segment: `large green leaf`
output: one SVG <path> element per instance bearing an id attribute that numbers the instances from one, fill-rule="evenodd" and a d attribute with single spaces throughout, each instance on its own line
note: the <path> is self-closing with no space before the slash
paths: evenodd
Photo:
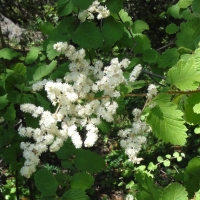
<path id="1" fill-rule="evenodd" d="M 89 9 L 89 7 L 93 2 L 93 0 L 72 0 L 73 4 L 77 6 L 81 9 L 86 10 L 88 7 Z"/>
<path id="2" fill-rule="evenodd" d="M 182 47 L 188 48 L 192 50 L 193 50 L 197 47 L 200 40 L 200 27 L 199 18 L 195 18 L 185 23 L 182 23 L 181 27 L 180 25 L 180 31 L 177 35 L 177 38 L 176 43 L 178 47 Z"/>
<path id="3" fill-rule="evenodd" d="M 104 168 L 105 164 L 104 160 L 101 156 L 94 152 L 92 152 L 89 150 L 81 150 L 76 156 L 74 162 L 75 166 L 80 170 L 85 171 L 91 173 L 92 173 L 100 171 Z"/>
<path id="4" fill-rule="evenodd" d="M 83 190 L 79 189 L 71 189 L 67 191 L 66 191 L 62 197 L 61 200 L 88 200 L 88 197 Z"/>
<path id="5" fill-rule="evenodd" d="M 65 16 L 70 14 L 73 10 L 73 5 L 72 0 L 58 0 L 57 6 L 58 10 L 58 15 L 61 16 Z"/>
<path id="6" fill-rule="evenodd" d="M 151 126 L 153 134 L 158 138 L 161 139 L 165 142 L 170 142 L 171 144 L 178 145 L 184 145 L 186 142 L 186 138 L 187 136 L 186 132 L 187 130 L 184 124 L 184 120 L 182 118 L 183 113 L 179 110 L 177 110 L 177 106 L 170 102 L 171 96 L 166 94 L 159 94 L 158 96 L 154 98 L 154 102 L 158 105 L 152 109 L 147 119 L 147 123 Z"/>
<path id="7" fill-rule="evenodd" d="M 3 95 L 5 96 L 0 96 L 0 111 L 2 109 L 8 104 L 7 95 Z"/>
<path id="8" fill-rule="evenodd" d="M 193 0 L 179 0 L 178 5 L 180 8 L 186 8 L 192 4 Z M 198 1 L 199 0 L 197 0 L 197 1 Z"/>
<path id="9" fill-rule="evenodd" d="M 25 63 L 28 64 L 32 64 L 35 60 L 36 62 L 36 60 L 38 57 L 39 53 L 41 49 L 41 47 L 32 47 L 27 55 L 25 59 Z"/>
<path id="10" fill-rule="evenodd" d="M 78 44 L 80 47 L 87 48 L 97 48 L 101 46 L 102 46 L 103 42 L 103 38 L 101 33 L 98 27 L 96 27 L 95 23 L 91 22 L 85 22 L 81 24 L 77 29 L 71 36 L 74 43 Z"/>
<path id="11" fill-rule="evenodd" d="M 19 57 L 21 54 L 16 51 L 12 50 L 14 49 L 7 48 L 3 48 L 5 49 L 1 49 L 0 52 L 0 58 L 6 59 L 9 60 L 13 59 L 15 57 Z"/>
<path id="12" fill-rule="evenodd" d="M 107 0 L 106 3 L 106 5 L 110 12 L 117 13 L 123 8 L 123 0 Z"/>
<path id="13" fill-rule="evenodd" d="M 167 32 L 165 33 L 172 34 L 176 33 L 179 29 L 179 28 L 176 24 L 172 23 L 168 25 L 165 30 Z"/>
<path id="14" fill-rule="evenodd" d="M 88 189 L 93 185 L 94 181 L 93 175 L 92 177 L 90 174 L 82 172 L 78 173 L 77 173 L 72 177 L 71 188 L 81 189 L 84 190 Z"/>
<path id="15" fill-rule="evenodd" d="M 188 200 L 188 195 L 185 188 L 179 183 L 172 183 L 166 187 L 163 192 L 160 198 L 158 199 L 161 200 Z"/>
<path id="16" fill-rule="evenodd" d="M 36 185 L 38 189 L 42 194 L 44 196 L 53 196 L 56 192 L 58 184 L 55 177 L 52 174 L 52 173 L 45 169 L 40 169 L 40 170 L 36 172 L 34 176 L 35 182 Z"/>
<path id="17" fill-rule="evenodd" d="M 137 20 L 133 23 L 132 28 L 132 30 L 134 34 L 141 33 L 146 30 L 149 30 L 149 27 L 147 23 L 141 20 Z"/>
<path id="18" fill-rule="evenodd" d="M 8 121 L 12 121 L 15 120 L 16 116 L 16 112 L 13 104 L 10 104 L 7 108 L 5 112 L 2 117 L 4 117 L 4 119 Z"/>
<path id="19" fill-rule="evenodd" d="M 163 68 L 169 68 L 176 64 L 178 60 L 179 56 L 179 54 L 177 50 L 178 49 L 173 48 L 171 49 L 166 50 L 164 53 L 163 52 L 158 61 L 158 67 Z"/>
<path id="20" fill-rule="evenodd" d="M 145 61 L 149 63 L 156 63 L 159 57 L 159 54 L 156 50 L 152 49 L 148 49 L 144 51 L 143 56 L 144 61 Z"/>
<path id="21" fill-rule="evenodd" d="M 193 0 L 194 1 L 191 0 L 189 1 L 192 1 L 192 9 L 194 13 L 200 14 L 200 1 L 198 0 Z"/>
<path id="22" fill-rule="evenodd" d="M 35 81 L 39 80 L 44 77 L 50 74 L 55 68 L 57 64 L 57 61 L 53 60 L 49 65 L 42 66 L 38 67 L 38 68 L 33 75 L 33 80 L 35 80 Z"/>
<path id="23" fill-rule="evenodd" d="M 124 28 L 123 24 L 118 22 L 115 22 L 113 18 L 109 18 L 104 20 L 104 24 L 102 28 L 102 32 L 104 39 L 105 44 L 106 44 L 110 46 L 112 45 L 116 42 L 123 36 Z"/>
<path id="24" fill-rule="evenodd" d="M 196 81 L 200 81 L 199 76 L 200 75 L 196 69 L 195 66 L 195 61 L 193 57 L 191 57 L 188 61 L 182 60 L 181 60 L 173 67 L 168 71 L 167 76 L 167 82 L 173 86 L 175 86 L 181 90 L 184 91 L 191 90 L 195 90 L 197 89 L 199 85 Z"/>
<path id="25" fill-rule="evenodd" d="M 145 35 L 143 34 L 139 34 L 134 37 L 134 42 L 135 40 L 136 46 L 134 48 L 134 53 L 138 54 L 139 53 L 145 53 L 143 52 L 151 47 L 149 38 Z"/>

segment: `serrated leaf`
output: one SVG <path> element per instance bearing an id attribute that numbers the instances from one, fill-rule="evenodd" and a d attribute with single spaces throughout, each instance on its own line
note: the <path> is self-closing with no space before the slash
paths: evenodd
<path id="1" fill-rule="evenodd" d="M 194 112 L 198 114 L 200 114 L 200 103 L 196 104 L 193 108 Z"/>
<path id="2" fill-rule="evenodd" d="M 188 200 L 188 195 L 185 188 L 180 184 L 178 183 L 172 183 L 166 187 L 161 195 L 162 196 L 158 199 L 161 200 Z"/>
<path id="3" fill-rule="evenodd" d="M 35 173 L 34 177 L 35 183 L 38 189 L 42 194 L 44 196 L 53 196 L 56 192 L 58 184 L 55 178 L 52 174 L 52 173 L 45 169 L 41 169 Z"/>
<path id="4" fill-rule="evenodd" d="M 38 55 L 41 49 L 40 47 L 32 47 L 27 55 L 25 59 L 25 63 L 28 64 L 32 64 L 35 60 L 36 62 L 36 60 L 38 57 Z"/>
<path id="5" fill-rule="evenodd" d="M 57 4 L 58 14 L 58 15 L 62 17 L 63 16 L 69 15 L 73 10 L 73 4 L 71 0 L 58 0 Z"/>
<path id="6" fill-rule="evenodd" d="M 178 145 L 184 145 L 186 141 L 187 134 L 186 133 L 187 129 L 184 125 L 184 121 L 182 118 L 183 113 L 179 110 L 177 110 L 177 106 L 170 102 L 171 96 L 166 94 L 159 94 L 158 96 L 154 98 L 154 102 L 155 101 L 157 106 L 152 109 L 148 117 L 147 118 L 147 123 L 151 126 L 153 133 L 157 138 L 161 139 L 165 142 L 170 142 L 171 144 Z"/>
<path id="7" fill-rule="evenodd" d="M 200 4 L 199 0 L 193 0 L 192 3 L 192 9 L 194 13 L 196 13 L 200 14 Z"/>
<path id="8" fill-rule="evenodd" d="M 83 190 L 79 189 L 71 189 L 67 191 L 66 191 L 62 197 L 61 200 L 88 200 L 88 197 Z"/>
<path id="9" fill-rule="evenodd" d="M 124 9 L 121 9 L 119 13 L 118 12 L 118 16 L 117 14 L 112 14 L 112 15 L 115 19 L 119 20 L 119 16 L 120 18 L 123 22 L 124 24 L 127 23 L 128 24 L 127 27 L 131 26 L 133 24 L 132 19 L 128 14 L 125 10 L 124 12 Z"/>
<path id="10" fill-rule="evenodd" d="M 176 24 L 172 23 L 168 25 L 165 30 L 167 32 L 165 33 L 172 34 L 176 33 L 179 29 L 179 28 Z"/>
<path id="11" fill-rule="evenodd" d="M 144 51 L 143 56 L 144 61 L 145 61 L 149 63 L 156 63 L 159 57 L 159 54 L 156 50 L 152 49 L 148 49 Z"/>
<path id="12" fill-rule="evenodd" d="M 147 23 L 141 20 L 137 20 L 133 23 L 132 27 L 132 31 L 134 34 L 141 33 L 146 30 L 149 30 L 149 27 Z"/>
<path id="13" fill-rule="evenodd" d="M 180 8 L 186 8 L 190 6 L 192 4 L 193 0 L 179 0 L 178 5 Z"/>
<path id="14" fill-rule="evenodd" d="M 182 47 L 182 46 L 189 49 L 193 50 L 197 47 L 200 40 L 199 36 L 200 34 L 200 26 L 199 19 L 195 18 L 187 22 L 181 24 L 180 28 L 180 32 L 178 33 L 177 34 L 177 38 L 176 43 L 178 47 Z"/>
<path id="15" fill-rule="evenodd" d="M 102 170 L 104 168 L 105 164 L 104 160 L 101 156 L 94 152 L 92 152 L 89 150 L 83 150 L 79 152 L 78 153 L 75 158 L 74 161 L 75 166 L 80 170 L 85 171 L 91 173 L 97 172 Z"/>
<path id="16" fill-rule="evenodd" d="M 166 50 L 164 53 L 163 52 L 158 61 L 158 67 L 161 68 L 167 68 L 171 67 L 177 63 L 179 57 L 179 53 L 178 53 L 177 49 L 173 48 L 171 49 Z"/>
<path id="17" fill-rule="evenodd" d="M 21 54 L 16 51 L 12 50 L 14 49 L 6 48 L 4 48 L 0 50 L 0 58 L 1 58 L 5 59 L 10 60 L 16 57 L 19 57 Z"/>
<path id="18" fill-rule="evenodd" d="M 199 74 L 196 69 L 194 65 L 195 63 L 195 61 L 193 57 L 192 57 L 186 62 L 185 60 L 181 60 L 173 67 L 169 70 L 167 74 L 167 78 L 166 78 L 168 83 L 175 86 L 181 90 L 184 91 L 191 90 L 195 90 L 197 89 L 199 85 L 197 82 L 198 80 L 199 82 Z"/>
<path id="19" fill-rule="evenodd" d="M 81 189 L 84 190 L 88 189 L 94 184 L 94 180 L 93 176 L 90 175 L 90 174 L 82 172 L 78 173 L 77 173 L 72 177 L 71 188 Z"/>
<path id="20" fill-rule="evenodd" d="M 114 13 L 118 13 L 123 7 L 123 0 L 107 0 L 106 3 L 106 5 L 109 11 Z"/>
<path id="21" fill-rule="evenodd" d="M 88 7 L 89 9 L 90 4 L 91 6 L 93 2 L 93 0 L 80 0 L 82 1 L 78 0 L 72 0 L 72 3 L 81 9 L 86 10 Z"/>
<path id="22" fill-rule="evenodd" d="M 116 22 L 112 19 L 114 18 L 108 18 L 104 20 L 104 23 L 102 28 L 102 32 L 104 39 L 105 44 L 111 46 L 121 38 L 123 34 L 124 30 L 124 25 L 123 27 L 122 23 Z"/>
<path id="23" fill-rule="evenodd" d="M 57 56 L 61 54 L 53 48 L 53 46 L 56 42 L 51 41 L 47 46 L 47 56 L 49 60 L 51 60 L 55 58 Z"/>
<path id="24" fill-rule="evenodd" d="M 71 180 L 71 176 L 65 173 L 60 172 L 56 174 L 55 177 L 59 185 L 63 186 L 67 186 Z"/>
<path id="25" fill-rule="evenodd" d="M 83 22 L 71 36 L 74 43 L 78 44 L 80 47 L 87 48 L 97 48 L 101 46 L 102 46 L 103 42 L 103 38 L 101 33 L 98 27 L 96 27 L 95 23 L 91 22 Z"/>
<path id="26" fill-rule="evenodd" d="M 44 77 L 50 74 L 55 68 L 57 64 L 57 61 L 53 60 L 49 65 L 42 66 L 38 67 L 38 68 L 33 75 L 33 80 L 39 80 Z"/>
<path id="27" fill-rule="evenodd" d="M 145 50 L 149 49 L 151 45 L 150 46 L 150 41 L 148 37 L 146 35 L 142 34 L 139 34 L 135 36 L 134 39 L 134 40 L 136 44 L 136 46 L 135 46 L 133 51 L 135 51 L 133 52 L 137 54 L 141 53 L 144 53 Z"/>
<path id="28" fill-rule="evenodd" d="M 169 154 L 168 153 L 165 157 L 169 159 L 171 158 L 171 155 Z"/>

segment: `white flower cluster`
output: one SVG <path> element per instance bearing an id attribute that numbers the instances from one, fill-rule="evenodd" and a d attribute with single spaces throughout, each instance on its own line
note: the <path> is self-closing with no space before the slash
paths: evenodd
<path id="1" fill-rule="evenodd" d="M 134 200 L 134 196 L 130 194 L 127 194 L 125 200 Z"/>
<path id="2" fill-rule="evenodd" d="M 97 1 L 97 0 L 92 3 L 92 5 L 86 10 L 82 10 L 84 11 L 79 12 L 78 17 L 81 22 L 83 22 L 87 19 L 94 19 L 94 17 L 93 13 L 98 13 L 97 18 L 97 19 L 101 20 L 99 19 L 107 18 L 110 14 L 110 13 L 106 6 L 103 6 L 99 4 L 101 3 Z"/>
<path id="3" fill-rule="evenodd" d="M 24 151 L 24 156 L 26 160 L 24 166 L 21 170 L 22 175 L 29 178 L 33 172 L 34 172 L 39 161 L 39 157 L 41 154 L 49 149 L 53 152 L 58 151 L 69 136 L 76 148 L 81 148 L 84 143 L 85 148 L 93 146 L 98 138 L 98 130 L 97 125 L 99 125 L 102 119 L 108 122 L 112 122 L 119 104 L 110 97 L 119 97 L 120 93 L 117 89 L 121 83 L 126 83 L 130 82 L 123 77 L 123 69 L 127 68 L 130 62 L 127 58 L 119 62 L 117 58 L 112 59 L 110 65 L 103 68 L 103 62 L 98 60 L 94 64 L 94 66 L 90 66 L 89 62 L 85 58 L 85 51 L 81 49 L 77 51 L 72 45 L 68 45 L 68 43 L 59 42 L 54 45 L 54 47 L 57 51 L 64 54 L 71 62 L 69 66 L 70 73 L 66 74 L 63 80 L 51 81 L 44 80 L 34 84 L 32 89 L 35 91 L 40 90 L 44 87 L 47 93 L 47 95 L 53 106 L 58 106 L 56 112 L 52 113 L 32 104 L 25 104 L 21 105 L 21 111 L 29 113 L 34 117 L 40 117 L 39 124 L 39 128 L 34 129 L 30 127 L 19 127 L 19 134 L 23 137 L 33 138 L 35 143 L 26 142 L 21 144 L 21 147 Z M 81 127 L 87 132 L 83 136 L 78 133 L 78 128 Z M 101 91 L 103 92 L 103 98 L 95 98 L 96 93 Z"/>
<path id="4" fill-rule="evenodd" d="M 132 128 L 124 129 L 126 130 L 121 130 L 118 132 L 118 136 L 119 136 L 123 139 L 120 141 L 120 145 L 125 149 L 125 153 L 128 155 L 129 159 L 131 162 L 139 164 L 143 159 L 141 158 L 137 158 L 137 155 L 139 151 L 140 151 L 142 146 L 146 141 L 146 134 L 151 130 L 149 126 L 144 122 L 143 123 L 140 119 L 141 114 L 141 110 L 136 108 L 136 109 L 133 110 L 134 120 L 133 125 L 132 123 Z"/>
<path id="5" fill-rule="evenodd" d="M 150 99 L 151 99 L 157 95 L 157 89 L 155 85 L 154 84 L 150 84 L 148 88 L 147 98 Z"/>

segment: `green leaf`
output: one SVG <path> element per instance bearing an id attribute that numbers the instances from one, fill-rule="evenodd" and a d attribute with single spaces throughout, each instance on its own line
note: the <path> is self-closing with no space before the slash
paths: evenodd
<path id="1" fill-rule="evenodd" d="M 55 194 L 57 189 L 58 184 L 55 177 L 52 174 L 52 173 L 45 169 L 41 169 L 35 173 L 34 177 L 35 183 L 38 189 L 42 194 L 44 196 L 51 196 Z"/>
<path id="2" fill-rule="evenodd" d="M 90 4 L 91 6 L 93 2 L 93 0 L 80 0 L 82 1 L 78 0 L 72 0 L 72 3 L 81 9 L 86 10 L 88 7 L 89 9 Z"/>
<path id="3" fill-rule="evenodd" d="M 54 195 L 52 196 L 43 196 L 39 199 L 42 200 L 57 200 L 56 196 Z"/>
<path id="4" fill-rule="evenodd" d="M 71 189 L 67 191 L 66 191 L 62 197 L 61 200 L 88 200 L 88 197 L 83 190 L 77 189 Z"/>
<path id="5" fill-rule="evenodd" d="M 50 74 L 55 68 L 57 64 L 57 61 L 53 60 L 49 65 L 42 66 L 38 67 L 38 68 L 33 75 L 33 80 L 39 80 L 44 77 Z"/>
<path id="6" fill-rule="evenodd" d="M 22 63 L 17 63 L 14 67 L 13 69 L 16 76 L 17 75 L 22 75 L 22 76 L 26 74 L 26 66 Z"/>
<path id="7" fill-rule="evenodd" d="M 165 30 L 167 32 L 165 33 L 172 34 L 176 33 L 179 29 L 179 28 L 176 24 L 172 23 L 168 25 Z"/>
<path id="8" fill-rule="evenodd" d="M 161 68 L 169 68 L 176 64 L 179 58 L 179 54 L 177 50 L 178 49 L 173 48 L 171 49 L 166 50 L 164 53 L 163 52 L 158 61 L 158 67 Z"/>
<path id="9" fill-rule="evenodd" d="M 195 50 L 196 47 L 198 47 L 198 44 L 200 40 L 199 34 L 200 36 L 200 26 L 199 19 L 195 18 L 187 22 L 181 24 L 180 28 L 180 32 L 178 33 L 177 34 L 177 38 L 176 43 L 178 47 L 182 47 L 182 46 L 189 49 L 194 50 Z"/>
<path id="10" fill-rule="evenodd" d="M 114 13 L 118 13 L 123 7 L 123 0 L 107 0 L 106 3 L 106 5 L 109 11 Z"/>
<path id="11" fill-rule="evenodd" d="M 190 0 L 192 1 L 192 9 L 194 13 L 196 13 L 200 14 L 200 2 L 197 0 L 192 0 L 194 1 Z"/>
<path id="12" fill-rule="evenodd" d="M 65 173 L 59 172 L 61 173 L 56 173 L 55 177 L 57 181 L 59 184 L 59 185 L 64 186 L 70 185 L 69 184 L 69 183 L 71 180 L 71 176 Z"/>
<path id="13" fill-rule="evenodd" d="M 200 158 L 196 157 L 189 161 L 187 168 L 186 166 L 186 173 L 188 176 L 188 178 L 186 182 L 186 187 L 189 194 L 190 199 L 194 197 L 194 193 L 198 191 L 199 190 L 200 176 Z"/>
<path id="14" fill-rule="evenodd" d="M 156 165 L 152 162 L 150 162 L 147 168 L 149 168 L 147 169 L 153 171 L 157 169 L 157 165 Z"/>
<path id="15" fill-rule="evenodd" d="M 166 187 L 161 195 L 162 196 L 158 199 L 161 200 L 188 200 L 188 195 L 185 188 L 180 184 L 178 183 L 172 183 L 170 184 Z"/>
<path id="16" fill-rule="evenodd" d="M 62 17 L 63 16 L 69 15 L 73 10 L 73 4 L 71 0 L 58 0 L 57 4 L 58 14 L 58 15 Z"/>
<path id="17" fill-rule="evenodd" d="M 198 114 L 200 114 L 200 103 L 196 104 L 193 108 L 194 112 Z"/>
<path id="18" fill-rule="evenodd" d="M 165 157 L 169 159 L 171 158 L 171 155 L 169 154 L 168 153 Z"/>
<path id="19" fill-rule="evenodd" d="M 0 52 L 0 58 L 6 59 L 9 60 L 13 59 L 13 58 L 21 56 L 21 54 L 17 52 L 12 49 L 8 48 L 3 48 L 5 49 L 1 49 Z"/>
<path id="20" fill-rule="evenodd" d="M 144 61 L 145 61 L 149 63 L 156 63 L 159 57 L 159 54 L 156 50 L 152 49 L 148 49 L 144 51 L 143 56 Z"/>
<path id="21" fill-rule="evenodd" d="M 47 34 L 51 32 L 54 28 L 53 24 L 49 22 L 44 22 L 44 23 L 40 25 L 40 29 L 42 33 Z"/>
<path id="22" fill-rule="evenodd" d="M 73 42 L 84 48 L 97 48 L 103 45 L 103 41 L 102 35 L 98 27 L 96 27 L 95 23 L 91 22 L 83 22 L 71 36 L 72 36 L 72 38 Z"/>
<path id="23" fill-rule="evenodd" d="M 117 20 L 119 20 L 119 16 L 120 18 L 120 22 L 122 20 L 124 24 L 128 24 L 129 25 L 125 25 L 128 27 L 132 25 L 133 24 L 132 19 L 128 14 L 125 10 L 124 12 L 124 8 L 123 10 L 122 8 L 118 14 L 112 14 L 113 17 Z"/>
<path id="24" fill-rule="evenodd" d="M 180 8 L 186 8 L 190 6 L 192 4 L 193 0 L 179 0 L 178 5 Z"/>
<path id="25" fill-rule="evenodd" d="M 81 150 L 83 151 L 79 151 L 75 158 L 74 163 L 76 167 L 80 170 L 85 171 L 91 173 L 92 173 L 100 171 L 104 168 L 105 164 L 104 160 L 101 156 L 94 152 L 92 152 L 89 150 Z"/>
<path id="26" fill-rule="evenodd" d="M 111 125 L 111 124 L 104 120 L 101 120 L 101 122 L 98 126 L 99 129 L 104 133 L 109 134 L 110 133 L 112 128 Z"/>
<path id="27" fill-rule="evenodd" d="M 200 103 L 200 95 L 198 92 L 197 94 L 193 94 L 188 97 L 187 102 L 186 101 L 184 106 L 185 110 L 184 117 L 187 122 L 195 124 L 200 124 L 200 114 L 195 113 L 193 108 L 194 108 L 195 105 Z"/>
<path id="28" fill-rule="evenodd" d="M 157 159 L 158 162 L 162 162 L 163 161 L 163 157 L 162 156 L 158 156 Z"/>
<path id="29" fill-rule="evenodd" d="M 51 41 L 47 46 L 47 51 L 46 49 L 47 53 L 47 56 L 49 60 L 51 60 L 55 58 L 57 56 L 61 54 L 53 48 L 53 45 L 57 42 Z"/>
<path id="30" fill-rule="evenodd" d="M 134 38 L 134 40 L 136 44 L 136 46 L 135 46 L 133 51 L 137 54 L 144 53 L 145 50 L 149 49 L 151 45 L 150 46 L 150 41 L 148 37 L 147 36 L 143 34 L 138 34 L 140 35 L 136 35 Z"/>
<path id="31" fill-rule="evenodd" d="M 183 91 L 191 90 L 195 90 L 197 89 L 199 85 L 197 82 L 198 80 L 199 82 L 199 74 L 196 69 L 195 66 L 195 61 L 193 57 L 192 57 L 186 62 L 185 60 L 181 60 L 173 67 L 168 71 L 167 76 L 167 82 L 173 86 L 173 85 Z"/>
<path id="32" fill-rule="evenodd" d="M 84 190 L 88 189 L 94 184 L 94 180 L 93 176 L 90 175 L 90 174 L 82 172 L 78 173 L 77 173 L 72 177 L 71 188 L 77 189 L 81 189 Z"/>
<path id="33" fill-rule="evenodd" d="M 5 96 L 0 96 L 0 111 L 2 109 L 8 104 L 7 95 L 3 95 Z"/>
<path id="34" fill-rule="evenodd" d="M 76 154 L 78 150 L 75 148 L 70 139 L 67 139 L 67 141 L 65 141 L 63 145 L 56 153 L 59 159 L 67 159 Z"/>
<path id="35" fill-rule="evenodd" d="M 27 55 L 25 59 L 25 63 L 28 64 L 32 64 L 35 60 L 36 62 L 36 60 L 38 57 L 39 53 L 41 49 L 40 47 L 32 47 Z"/>
<path id="36" fill-rule="evenodd" d="M 160 193 L 161 193 L 160 189 L 155 187 L 152 177 L 151 177 L 146 174 L 141 172 L 137 172 L 136 174 L 135 172 L 135 177 L 138 183 L 138 187 L 136 188 L 140 191 L 136 193 L 136 196 L 138 200 L 148 199 L 155 200 L 159 199 Z"/>
<path id="37" fill-rule="evenodd" d="M 180 13 L 180 8 L 177 4 L 175 5 L 174 5 L 168 8 L 168 13 L 175 18 L 181 19 L 182 17 L 182 15 Z"/>
<path id="38" fill-rule="evenodd" d="M 108 18 L 106 19 L 105 19 L 103 24 L 102 31 L 102 32 L 104 39 L 105 44 L 111 46 L 120 39 L 123 35 L 124 30 L 124 26 L 121 24 L 123 23 L 115 22 L 113 18 Z"/>
<path id="39" fill-rule="evenodd" d="M 149 27 L 147 23 L 141 20 L 137 20 L 133 23 L 132 27 L 132 31 L 134 34 L 141 33 L 146 30 L 149 30 Z"/>
<path id="40" fill-rule="evenodd" d="M 15 120 L 16 116 L 16 112 L 13 104 L 10 104 L 7 108 L 4 114 L 3 115 L 4 119 L 7 121 L 11 121 Z"/>
<path id="41" fill-rule="evenodd" d="M 163 163 L 163 164 L 165 167 L 169 167 L 171 162 L 169 161 L 171 160 L 165 160 Z"/>
<path id="42" fill-rule="evenodd" d="M 158 96 L 154 98 L 154 100 L 157 106 L 152 109 L 148 117 L 147 118 L 147 123 L 151 126 L 153 133 L 157 138 L 161 139 L 165 142 L 170 142 L 171 144 L 178 145 L 184 145 L 186 141 L 187 134 L 186 133 L 187 129 L 184 125 L 184 121 L 182 118 L 183 113 L 179 110 L 177 110 L 177 106 L 170 102 L 171 96 L 166 94 L 159 94 Z"/>
<path id="43" fill-rule="evenodd" d="M 195 135 L 196 134 L 200 134 L 200 127 L 196 127 L 194 130 Z"/>

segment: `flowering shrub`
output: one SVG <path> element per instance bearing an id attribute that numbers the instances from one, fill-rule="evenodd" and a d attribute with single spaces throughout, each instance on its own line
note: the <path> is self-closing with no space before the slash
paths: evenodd
<path id="1" fill-rule="evenodd" d="M 124 8 L 122 0 L 93 1 L 89 0 L 59 0 L 57 6 L 60 19 L 57 26 L 46 23 L 40 28 L 48 36 L 41 47 L 33 47 L 25 57 L 13 50 L 8 48 L 0 50 L 0 57 L 5 60 L 18 59 L 18 62 L 9 68 L 5 65 L 2 71 L 1 80 L 2 93 L 0 98 L 1 124 L 1 146 L 3 159 L 24 177 L 30 179 L 34 176 L 34 182 L 41 194 L 41 199 L 88 199 L 90 194 L 88 191 L 94 183 L 95 173 L 102 171 L 105 166 L 105 159 L 94 151 L 97 146 L 99 140 L 116 128 L 115 124 L 121 114 L 126 116 L 127 112 L 131 113 L 126 126 L 122 126 L 114 133 L 121 147 L 125 152 L 127 161 L 133 165 L 135 183 L 127 186 L 126 199 L 135 199 L 139 200 L 148 199 L 183 199 L 192 198 L 199 189 L 199 158 L 195 157 L 188 162 L 180 176 L 176 175 L 173 180 L 165 186 L 158 187 L 153 181 L 154 173 L 158 166 L 150 162 L 147 169 L 142 163 L 145 159 L 142 155 L 152 136 L 164 142 L 178 147 L 186 145 L 188 134 L 193 124 L 195 133 L 199 133 L 199 74 L 199 60 L 200 56 L 199 37 L 199 18 L 193 13 L 200 13 L 196 6 L 200 4 L 195 0 L 186 2 L 181 0 L 175 5 L 169 7 L 168 13 L 174 17 L 184 19 L 179 29 L 175 23 L 166 27 L 166 34 L 176 34 L 176 47 L 167 49 L 161 53 L 153 48 L 146 32 L 150 27 L 142 20 L 133 21 Z M 61 169 L 58 173 L 54 174 L 43 166 L 42 156 L 50 152 L 56 153 Z M 127 111 L 127 99 L 141 97 L 145 103 L 131 104 L 131 110 Z M 165 162 L 165 167 L 169 167 L 169 159 L 164 162 L 162 158 L 159 163 Z M 191 188 L 190 182 L 196 186 Z"/>

